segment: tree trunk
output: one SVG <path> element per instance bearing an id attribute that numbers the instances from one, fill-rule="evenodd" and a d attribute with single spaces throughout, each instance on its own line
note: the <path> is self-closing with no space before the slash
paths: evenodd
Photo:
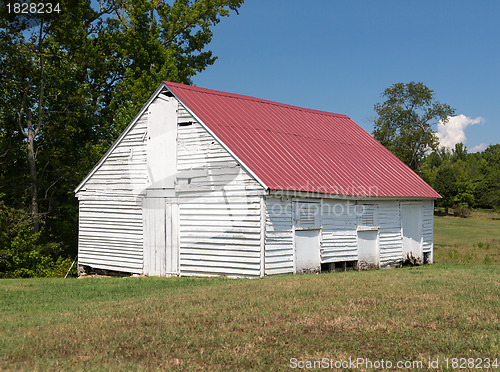
<path id="1" fill-rule="evenodd" d="M 38 201 L 37 171 L 35 153 L 35 147 L 34 143 L 36 134 L 33 126 L 32 119 L 31 111 L 29 108 L 27 111 L 27 148 L 28 162 L 30 174 L 31 184 L 31 213 L 33 224 L 33 230 L 35 233 L 39 232 L 40 227 L 39 224 Z"/>
<path id="2" fill-rule="evenodd" d="M 44 58 L 42 45 L 44 25 L 43 17 L 40 21 L 40 25 L 38 41 L 38 50 L 40 65 L 40 83 L 38 101 L 38 121 L 35 126 L 33 125 L 31 108 L 27 108 L 27 131 L 26 135 L 27 141 L 27 152 L 31 183 L 31 213 L 33 225 L 33 232 L 37 234 L 40 230 L 38 203 L 38 195 L 37 172 L 35 149 L 35 139 L 40 129 L 42 122 L 45 87 L 44 74 Z"/>

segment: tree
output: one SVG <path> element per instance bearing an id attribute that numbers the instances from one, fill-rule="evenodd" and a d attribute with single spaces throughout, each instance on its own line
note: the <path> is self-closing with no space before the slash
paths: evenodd
<path id="1" fill-rule="evenodd" d="M 89 158 L 81 149 L 100 145 L 104 140 L 108 145 L 131 119 L 146 99 L 162 80 L 190 83 L 190 78 L 214 62 L 216 58 L 204 48 L 212 39 L 212 27 L 242 5 L 243 0 L 176 0 L 171 4 L 157 0 L 101 0 L 96 3 L 83 0 L 45 1 L 58 6 L 59 12 L 24 15 L 7 11 L 7 6 L 2 6 L 0 17 L 0 45 L 2 52 L 0 60 L 2 102 L 0 112 L 0 124 L 25 152 L 28 171 L 26 175 L 30 185 L 30 206 L 34 233 L 39 230 L 40 191 L 44 198 L 48 189 L 55 190 L 64 178 L 74 172 L 76 155 L 83 159 Z M 47 175 L 42 179 L 40 173 L 41 168 Z"/>
<path id="2" fill-rule="evenodd" d="M 456 213 L 464 216 L 474 207 L 500 209 L 500 144 L 490 145 L 484 152 L 468 153 L 466 147 L 459 142 L 452 151 L 443 147 L 436 152 L 430 153 L 424 160 L 421 167 L 421 176 L 438 192 L 442 195 L 443 199 L 437 201 L 437 206 L 454 207 Z"/>
<path id="3" fill-rule="evenodd" d="M 52 127 L 56 123 L 60 126 L 77 132 L 77 128 L 83 128 L 84 123 L 74 121 L 84 115 L 86 106 L 81 104 L 78 78 L 81 77 L 83 54 L 76 55 L 75 50 L 82 50 L 87 29 L 96 14 L 84 0 L 67 0 L 56 6 L 56 2 L 46 1 L 44 5 L 52 4 L 52 8 L 59 11 L 34 13 L 28 15 L 6 11 L 7 7 L 2 6 L 0 26 L 0 41 L 3 52 L 0 60 L 1 84 L 4 99 L 1 103 L 0 123 L 11 144 L 11 152 L 15 146 L 26 154 L 24 159 L 20 158 L 13 164 L 6 164 L 18 175 L 26 175 L 16 183 L 24 184 L 28 182 L 30 191 L 29 204 L 34 234 L 40 230 L 40 190 L 45 186 L 50 189 L 61 180 L 40 177 L 40 165 L 43 172 L 50 168 L 50 163 L 42 163 L 43 158 L 48 160 L 57 157 L 56 153 L 51 153 L 48 145 Z M 72 39 L 70 44 L 68 35 L 80 35 Z M 71 142 L 71 138 L 64 138 L 63 143 Z M 28 172 L 23 172 L 21 166 L 26 166 Z M 18 200 L 24 200 L 23 195 L 17 195 Z M 13 179 L 6 178 L 7 183 L 12 183 Z M 17 196 L 10 194 L 12 200 Z M 47 188 L 43 196 L 47 195 Z"/>
<path id="4" fill-rule="evenodd" d="M 441 166 L 438 170 L 436 176 L 434 186 L 435 190 L 443 197 L 437 201 L 438 205 L 445 207 L 446 214 L 448 214 L 448 208 L 452 207 L 454 203 L 454 199 L 457 193 L 457 177 L 454 170 L 450 165 L 446 164 Z"/>
<path id="5" fill-rule="evenodd" d="M 468 152 L 466 146 L 462 143 L 457 143 L 452 151 L 452 159 L 453 161 L 457 161 L 460 160 L 465 161 Z"/>
<path id="6" fill-rule="evenodd" d="M 478 187 L 476 187 L 476 198 L 482 207 L 493 208 L 500 211 L 500 144 L 495 145 L 490 145 L 482 154 L 483 165 L 480 170 L 481 174 L 479 178 Z"/>
<path id="7" fill-rule="evenodd" d="M 475 200 L 474 193 L 475 191 L 473 182 L 469 179 L 462 179 L 457 182 L 457 193 L 453 200 L 456 206 L 461 210 L 466 209 L 473 207 Z"/>
<path id="8" fill-rule="evenodd" d="M 210 50 L 205 50 L 206 45 L 211 42 L 213 35 L 212 28 L 220 22 L 221 17 L 229 16 L 231 10 L 236 12 L 244 0 L 177 0 L 170 4 L 166 1 L 152 0 L 127 0 L 116 12 L 116 17 L 107 20 L 106 33 L 115 45 L 115 57 L 109 61 L 115 65 L 113 79 L 115 83 L 109 103 L 109 109 L 119 114 L 113 117 L 113 129 L 115 134 L 119 134 L 141 107 L 144 102 L 163 79 L 190 85 L 192 77 L 214 63 L 217 59 Z"/>
<path id="9" fill-rule="evenodd" d="M 446 123 L 449 117 L 454 114 L 454 109 L 446 104 L 442 104 L 434 100 L 434 92 L 422 83 L 413 81 L 407 84 L 397 83 L 386 89 L 381 95 L 386 99 L 383 103 L 374 104 L 374 108 L 378 116 L 375 120 L 373 136 L 413 170 L 417 172 L 426 154 L 430 149 L 437 150 L 438 146 L 438 139 L 433 128 L 440 122 Z"/>
<path id="10" fill-rule="evenodd" d="M 0 0 L 0 180 L 0 191 L 6 210 L 14 209 L 25 218 L 28 210 L 33 235 L 47 243 L 62 242 L 71 247 L 66 253 L 76 250 L 77 202 L 72 192 L 78 183 L 93 166 L 162 80 L 190 83 L 193 76 L 215 62 L 216 58 L 206 47 L 212 39 L 212 27 L 241 6 L 244 0 L 177 0 L 173 1 L 153 0 L 44 0 L 44 4 L 58 5 L 59 12 L 24 15 L 8 11 L 7 0 Z"/>

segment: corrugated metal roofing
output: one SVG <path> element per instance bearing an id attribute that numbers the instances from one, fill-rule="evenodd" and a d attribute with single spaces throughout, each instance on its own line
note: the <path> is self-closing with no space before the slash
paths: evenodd
<path id="1" fill-rule="evenodd" d="M 286 190 L 327 193 L 333 194 L 390 197 L 425 197 L 436 198 L 440 196 L 413 171 L 347 116 L 288 105 L 247 96 L 222 92 L 170 82 L 165 82 L 169 89 L 252 171 L 272 190 Z"/>

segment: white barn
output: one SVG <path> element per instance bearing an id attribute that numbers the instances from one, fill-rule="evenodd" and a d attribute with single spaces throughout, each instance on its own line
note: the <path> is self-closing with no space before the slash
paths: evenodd
<path id="1" fill-rule="evenodd" d="M 338 269 L 350 267 L 361 269 L 398 266 L 408 259 L 414 263 L 433 262 L 433 202 L 439 195 L 410 169 L 347 116 L 297 107 L 250 97 L 168 82 L 163 82 L 136 117 L 75 191 L 79 201 L 78 263 L 81 268 L 160 276 L 177 275 L 248 277 Z"/>

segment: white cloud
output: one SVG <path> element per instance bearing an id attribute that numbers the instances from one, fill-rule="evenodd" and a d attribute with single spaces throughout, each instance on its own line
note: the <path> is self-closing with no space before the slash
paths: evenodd
<path id="1" fill-rule="evenodd" d="M 450 117 L 447 123 L 438 122 L 438 131 L 437 135 L 440 141 L 440 145 L 450 148 L 454 148 L 455 144 L 459 143 L 461 142 L 465 144 L 466 140 L 465 130 L 468 126 L 484 122 L 484 119 L 481 117 L 471 118 L 461 114 L 461 115 Z"/>
<path id="2" fill-rule="evenodd" d="M 481 144 L 473 147 L 469 152 L 473 153 L 477 152 L 481 152 L 485 150 L 488 146 L 488 144 L 482 143 Z"/>

